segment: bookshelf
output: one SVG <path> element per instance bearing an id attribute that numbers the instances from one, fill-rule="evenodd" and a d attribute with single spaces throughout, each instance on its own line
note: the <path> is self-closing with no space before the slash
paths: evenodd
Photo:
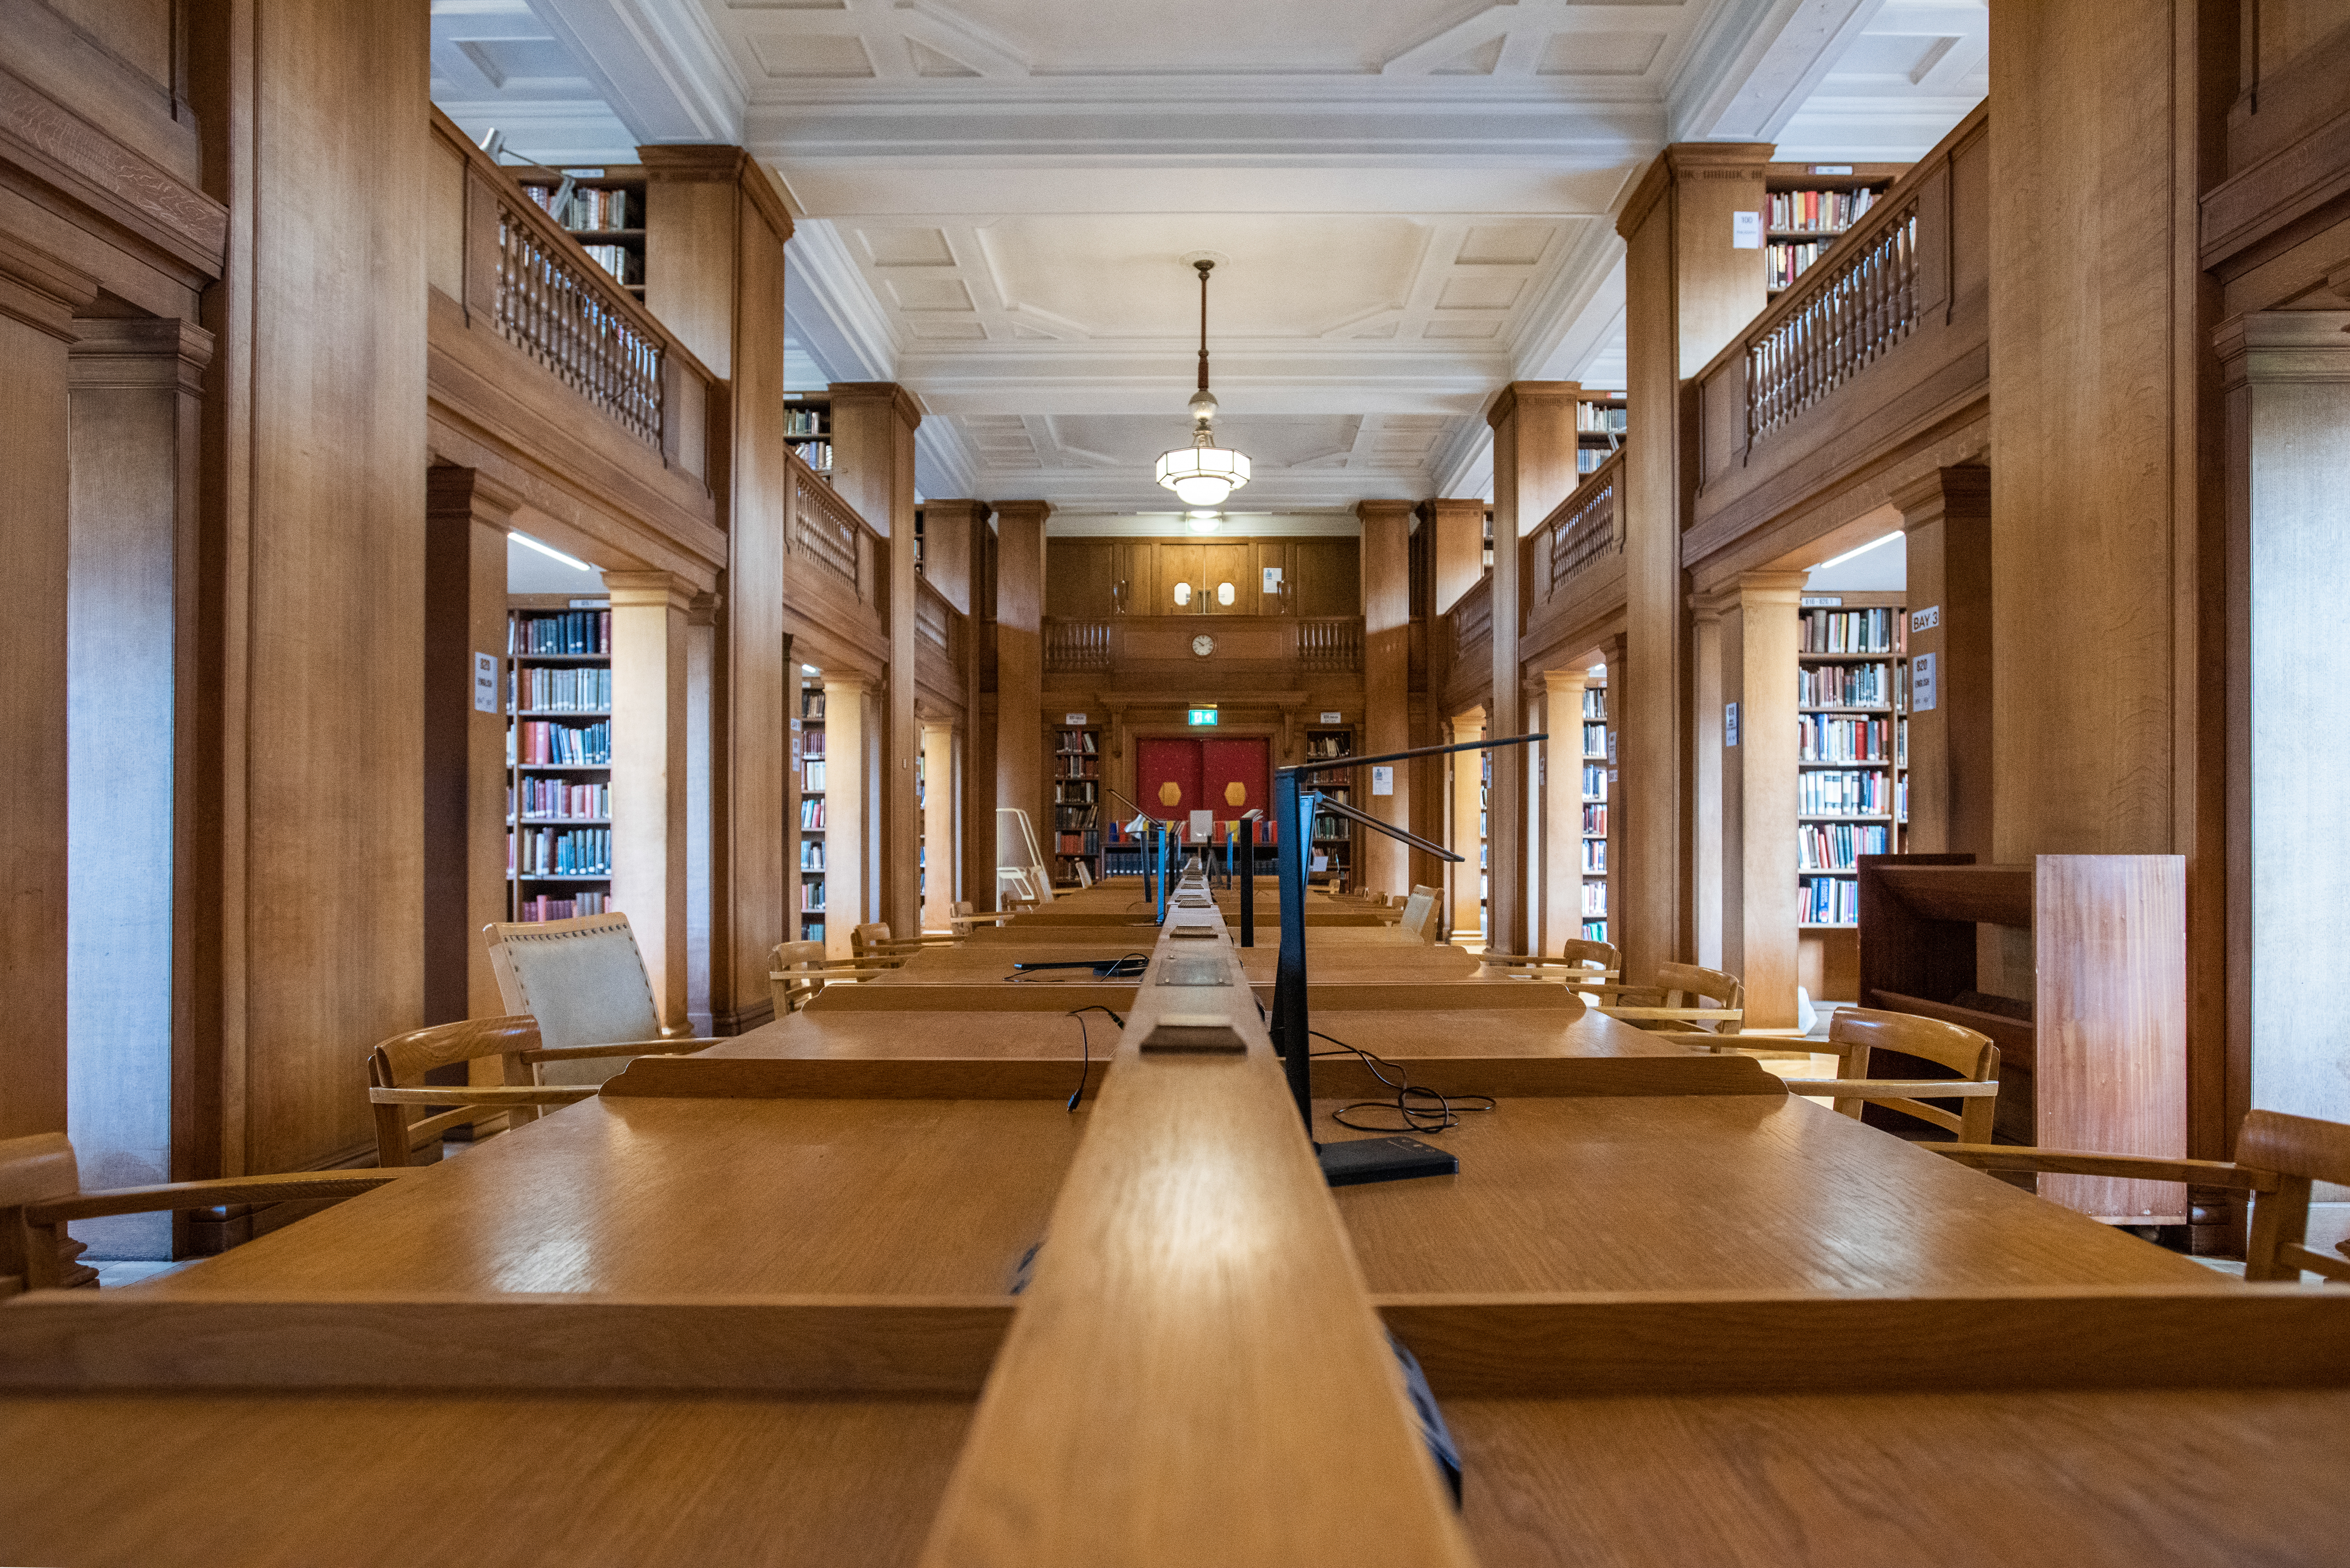
<path id="1" fill-rule="evenodd" d="M 1356 860 L 1356 826 L 1337 814 L 1315 812 L 1307 855 L 1322 854 L 1333 886 L 1353 886 L 1353 869 Z M 1355 739 L 1353 728 L 1321 725 L 1305 730 L 1305 757 L 1308 762 L 1355 755 Z M 1347 805 L 1353 805 L 1350 784 L 1355 775 L 1350 773 L 1308 774 L 1305 784 L 1326 797 Z"/>
<path id="2" fill-rule="evenodd" d="M 1085 864 L 1088 875 L 1097 881 L 1103 874 L 1101 817 L 1101 732 L 1098 727 L 1066 725 L 1056 729 L 1054 753 L 1055 882 L 1071 885 L 1078 882 L 1077 866 Z"/>
<path id="3" fill-rule="evenodd" d="M 819 680 L 803 678 L 799 696 L 801 723 L 799 863 L 801 877 L 800 940 L 822 941 L 826 935 L 826 878 L 827 875 L 825 717 L 827 695 Z"/>
<path id="4" fill-rule="evenodd" d="M 785 442 L 820 477 L 830 483 L 833 477 L 832 423 L 830 400 L 826 398 L 786 392 L 784 399 L 785 409 Z"/>
<path id="5" fill-rule="evenodd" d="M 577 237 L 591 257 L 641 303 L 645 296 L 647 178 L 640 166 L 516 170 L 517 176 L 525 194 Z"/>
<path id="6" fill-rule="evenodd" d="M 1627 403 L 1624 393 L 1591 392 L 1578 397 L 1575 412 L 1577 474 L 1585 476 L 1596 471 L 1622 443 L 1627 432 Z"/>
<path id="7" fill-rule="evenodd" d="M 1836 237 L 1851 226 L 1909 165 L 1904 164 L 1773 164 L 1767 166 L 1762 216 L 1767 293 L 1774 297 L 1832 247 Z"/>
<path id="8" fill-rule="evenodd" d="M 1584 688 L 1581 711 L 1582 740 L 1580 857 L 1581 871 L 1581 935 L 1586 940 L 1607 941 L 1609 887 L 1607 689 L 1603 674 L 1595 671 Z"/>
<path id="9" fill-rule="evenodd" d="M 516 595 L 509 599 L 506 670 L 507 802 L 507 909 L 510 920 L 536 922 L 608 912 L 611 889 L 611 619 L 608 600 Z"/>
<path id="10" fill-rule="evenodd" d="M 1798 614 L 1798 871 L 1802 890 L 1800 925 L 1806 929 L 1855 929 L 1858 919 L 1858 856 L 1901 853 L 1907 817 L 1907 619 L 1900 594 L 1849 592 L 1804 596 Z"/>

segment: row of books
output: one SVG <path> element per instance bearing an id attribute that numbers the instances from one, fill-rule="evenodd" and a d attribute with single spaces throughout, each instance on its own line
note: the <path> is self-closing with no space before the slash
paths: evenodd
<path id="1" fill-rule="evenodd" d="M 807 794 L 822 794 L 827 788 L 827 763 L 823 757 L 818 756 L 803 763 L 803 793 Z"/>
<path id="2" fill-rule="evenodd" d="M 1882 762 L 1887 759 L 1892 727 L 1887 720 L 1851 718 L 1815 714 L 1799 714 L 1799 762 Z"/>
<path id="3" fill-rule="evenodd" d="M 820 688 L 803 688 L 801 694 L 802 717 L 804 721 L 823 722 L 826 717 L 826 692 Z"/>
<path id="4" fill-rule="evenodd" d="M 1586 917 L 1604 917 L 1607 913 L 1607 884 L 1603 882 L 1586 882 L 1581 885 L 1581 913 Z"/>
<path id="5" fill-rule="evenodd" d="M 1811 872 L 1856 870 L 1857 856 L 1888 853 L 1889 830 L 1885 826 L 1847 823 L 1804 824 L 1798 830 L 1799 870 Z"/>
<path id="6" fill-rule="evenodd" d="M 516 910 L 516 920 L 526 923 L 541 923 L 613 912 L 608 894 L 582 891 L 567 897 L 537 896 L 521 900 Z"/>
<path id="7" fill-rule="evenodd" d="M 524 828 L 508 834 L 509 872 L 525 878 L 549 876 L 608 876 L 611 872 L 612 833 L 608 828 L 532 829 Z"/>
<path id="8" fill-rule="evenodd" d="M 1088 832 L 1061 832 L 1056 835 L 1056 849 L 1060 855 L 1071 857 L 1090 857 L 1099 852 L 1097 835 Z"/>
<path id="9" fill-rule="evenodd" d="M 1605 836 L 1607 831 L 1607 807 L 1605 804 L 1587 804 L 1583 806 L 1583 819 L 1582 832 L 1586 835 L 1594 835 Z"/>
<path id="10" fill-rule="evenodd" d="M 524 721 L 509 729 L 509 738 L 518 753 L 512 759 L 523 766 L 542 765 L 573 765 L 608 766 L 611 760 L 611 728 L 608 722 L 582 725 L 571 725 L 551 721 Z"/>
<path id="11" fill-rule="evenodd" d="M 825 731 L 819 728 L 803 732 L 802 754 L 804 758 L 812 759 L 821 758 L 826 755 Z"/>
<path id="12" fill-rule="evenodd" d="M 1583 727 L 1583 749 L 1585 756 L 1604 758 L 1607 753 L 1607 732 L 1605 722 L 1586 722 Z"/>
<path id="13" fill-rule="evenodd" d="M 1353 754 L 1351 734 L 1345 732 L 1320 732 L 1308 733 L 1305 758 L 1310 761 L 1341 757 Z"/>
<path id="14" fill-rule="evenodd" d="M 833 466 L 833 445 L 827 439 L 801 442 L 795 449 L 804 462 L 818 473 L 828 473 Z"/>
<path id="15" fill-rule="evenodd" d="M 1805 707 L 1889 708 L 1893 694 L 1892 666 L 1883 663 L 1821 665 L 1804 667 L 1798 670 L 1798 705 Z"/>
<path id="16" fill-rule="evenodd" d="M 1608 406 L 1588 401 L 1578 401 L 1575 425 L 1579 431 L 1611 433 L 1623 433 L 1627 431 L 1627 408 Z"/>
<path id="17" fill-rule="evenodd" d="M 1099 758 L 1080 754 L 1063 753 L 1055 756 L 1055 776 L 1068 779 L 1091 779 L 1098 776 Z"/>
<path id="18" fill-rule="evenodd" d="M 511 693 L 519 710 L 545 711 L 606 712 L 611 709 L 611 670 L 601 667 L 530 667 L 515 670 Z"/>
<path id="19" fill-rule="evenodd" d="M 1898 643 L 1901 614 L 1892 607 L 1847 610 L 1811 609 L 1801 612 L 1799 650 L 1805 654 L 1895 654 L 1905 650 Z"/>
<path id="20" fill-rule="evenodd" d="M 804 798 L 801 805 L 802 827 L 804 831 L 822 831 L 825 827 L 825 801 L 820 798 Z"/>
<path id="21" fill-rule="evenodd" d="M 527 188 L 532 200 L 567 229 L 577 232 L 621 230 L 631 227 L 631 203 L 629 191 L 575 186 L 562 202 L 555 202 L 556 188 L 533 186 Z"/>
<path id="22" fill-rule="evenodd" d="M 1858 884 L 1856 879 L 1822 877 L 1803 880 L 1799 903 L 1799 922 L 1808 925 L 1857 925 L 1858 913 Z"/>
<path id="23" fill-rule="evenodd" d="M 821 839 L 804 839 L 801 844 L 800 859 L 800 867 L 804 872 L 821 873 L 826 869 L 825 841 Z"/>
<path id="24" fill-rule="evenodd" d="M 1094 756 L 1097 752 L 1097 735 L 1093 731 L 1063 729 L 1057 732 L 1056 753 L 1066 755 Z"/>
<path id="25" fill-rule="evenodd" d="M 1805 815 L 1883 816 L 1890 814 L 1892 796 L 1887 774 L 1881 770 L 1821 771 L 1804 772 L 1798 775 L 1798 815 Z"/>
<path id="26" fill-rule="evenodd" d="M 805 913 L 821 913 L 825 911 L 825 884 L 821 881 L 806 881 L 803 883 L 801 910 Z"/>
<path id="27" fill-rule="evenodd" d="M 806 407 L 787 407 L 785 410 L 785 427 L 783 433 L 787 436 L 810 436 L 826 434 L 825 411 L 819 409 Z"/>
<path id="28" fill-rule="evenodd" d="M 636 254 L 627 246 L 610 244 L 595 244 L 582 246 L 592 262 L 604 270 L 616 281 L 624 285 L 644 281 Z"/>
<path id="29" fill-rule="evenodd" d="M 1350 820 L 1333 814 L 1315 813 L 1313 820 L 1312 837 L 1316 842 L 1350 841 L 1353 826 Z"/>
<path id="30" fill-rule="evenodd" d="M 1768 193 L 1762 213 L 1765 229 L 1773 232 L 1841 233 L 1866 213 L 1876 200 L 1876 192 L 1865 189 L 1855 191 L 1792 191 Z"/>
<path id="31" fill-rule="evenodd" d="M 1586 838 L 1582 841 L 1582 870 L 1586 875 L 1605 875 L 1607 870 L 1606 854 L 1607 841 L 1604 838 Z"/>
<path id="32" fill-rule="evenodd" d="M 1612 454 L 1610 451 L 1595 448 L 1579 448 L 1575 453 L 1577 474 L 1588 474 L 1596 471 Z"/>
<path id="33" fill-rule="evenodd" d="M 529 778 L 519 781 L 518 789 L 510 794 L 509 816 L 516 815 L 512 805 L 517 796 L 521 806 L 520 815 L 524 820 L 607 819 L 612 815 L 609 783 L 576 784 L 562 779 Z"/>
<path id="34" fill-rule="evenodd" d="M 1055 827 L 1056 832 L 1075 832 L 1093 827 L 1096 824 L 1098 807 L 1075 804 L 1074 805 L 1056 805 L 1055 812 Z"/>
<path id="35" fill-rule="evenodd" d="M 1253 826 L 1255 842 L 1263 847 L 1277 845 L 1277 824 L 1270 818 L 1261 818 L 1250 826 L 1234 820 L 1219 819 L 1214 822 L 1213 843 L 1221 844 L 1245 836 L 1240 830 L 1245 826 Z M 1101 825 L 1105 844 L 1113 847 L 1144 844 L 1147 836 L 1131 831 L 1129 823 L 1113 819 Z M 1188 822 L 1179 818 L 1173 825 L 1174 830 L 1182 842 L 1198 842 L 1190 838 Z"/>
<path id="36" fill-rule="evenodd" d="M 521 656 L 608 656 L 611 651 L 611 618 L 608 611 L 569 611 L 557 613 L 517 617 L 512 627 L 510 653 Z"/>
<path id="37" fill-rule="evenodd" d="M 1605 688 L 1585 687 L 1582 695 L 1582 715 L 1586 720 L 1605 721 L 1606 716 Z"/>
<path id="38" fill-rule="evenodd" d="M 1581 933 L 1584 940 L 1597 941 L 1607 941 L 1607 928 L 1605 919 L 1586 920 L 1582 925 Z"/>
<path id="39" fill-rule="evenodd" d="M 1582 798 L 1590 802 L 1604 802 L 1607 797 L 1607 768 L 1603 765 L 1589 764 L 1583 767 Z"/>

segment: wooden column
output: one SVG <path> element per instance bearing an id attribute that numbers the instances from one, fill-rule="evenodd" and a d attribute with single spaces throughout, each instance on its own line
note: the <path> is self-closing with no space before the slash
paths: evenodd
<path id="1" fill-rule="evenodd" d="M 994 588 L 997 640 L 996 807 L 1025 810 L 1047 855 L 1051 830 L 1044 747 L 1041 624 L 1045 584 L 1045 524 L 1052 509 L 1047 502 L 997 503 L 997 547 Z M 988 864 L 984 908 L 994 908 L 995 866 L 1008 862 L 992 858 Z M 991 856 L 997 856 L 995 824 L 991 820 L 985 836 Z"/>
<path id="2" fill-rule="evenodd" d="M 1738 745 L 1721 750 L 1724 811 L 1723 967 L 1746 982 L 1746 1022 L 1752 1027 L 1785 1027 L 1794 1024 L 1800 916 L 1797 864 L 1798 741 L 1797 705 L 1798 605 L 1805 572 L 1747 572 L 1738 579 L 1734 604 L 1722 618 L 1723 692 L 1740 705 Z"/>
<path id="3" fill-rule="evenodd" d="M 508 525 L 514 505 L 472 469 L 439 464 L 429 470 L 425 562 L 424 773 L 425 1018 L 429 1023 L 501 1014 L 504 1009 L 481 930 L 484 925 L 508 919 L 506 867 L 508 781 L 505 732 Z M 489 709 L 479 706 L 475 661 L 486 654 L 495 670 Z"/>
<path id="4" fill-rule="evenodd" d="M 958 793 L 953 726 L 935 720 L 920 725 L 920 738 L 924 778 L 923 825 L 926 887 L 920 924 L 925 930 L 945 931 L 951 929 L 959 861 L 956 802 Z"/>
<path id="5" fill-rule="evenodd" d="M 889 658 L 881 690 L 879 742 L 879 771 L 871 782 L 879 790 L 877 851 L 881 870 L 878 918 L 900 936 L 918 932 L 921 922 L 915 850 L 919 829 L 912 763 L 920 742 L 914 707 L 916 618 L 914 436 L 922 416 L 915 399 L 895 383 L 835 383 L 831 387 L 835 487 L 887 541 L 888 556 L 883 574 Z"/>
<path id="6" fill-rule="evenodd" d="M 172 1179 L 175 1058 L 191 1049 L 188 922 L 202 916 L 192 889 L 182 885 L 175 866 L 181 832 L 193 825 L 175 784 L 181 732 L 193 720 L 194 682 L 180 679 L 196 628 L 182 612 L 194 572 L 202 372 L 212 353 L 211 334 L 182 319 L 83 320 L 69 359 L 70 553 L 65 615 L 68 877 L 66 893 L 68 1130 L 89 1187 L 147 1184 Z M 154 1214 L 78 1223 L 73 1232 L 104 1257 L 163 1259 L 172 1256 L 172 1217 Z"/>
<path id="7" fill-rule="evenodd" d="M 796 937 L 796 821 L 775 808 L 788 792 L 790 721 L 797 716 L 796 684 L 781 618 L 785 576 L 794 567 L 786 542 L 786 468 L 782 433 L 785 246 L 794 230 L 773 174 L 739 148 L 719 144 L 639 147 L 647 175 L 647 306 L 714 374 L 731 382 L 724 410 L 726 461 L 718 490 L 729 555 L 723 595 L 707 607 L 709 654 L 706 735 L 695 732 L 692 767 L 697 781 L 688 827 L 694 1011 L 708 1010 L 711 1029 L 728 1034 L 758 1024 L 773 1012 L 767 959 L 774 943 Z"/>
<path id="8" fill-rule="evenodd" d="M 1905 528 L 1912 686 L 1908 742 L 1909 797 L 1906 847 L 1915 853 L 1970 852 L 1987 863 L 1992 854 L 1992 675 L 1990 470 L 1979 466 L 1944 469 L 1894 495 Z M 1920 660 L 1933 660 L 1932 706 L 1921 707 Z M 1918 626 L 1921 614 L 1934 624 Z"/>
<path id="9" fill-rule="evenodd" d="M 1456 934 L 1482 929 L 1485 913 L 1481 908 L 1480 822 L 1482 763 L 1481 752 L 1462 752 L 1443 759 L 1451 768 L 1451 811 L 1446 844 L 1463 859 L 1447 865 L 1451 930 Z M 1449 723 L 1443 744 L 1456 744 L 1482 739 L 1485 732 L 1483 710 L 1480 709 L 1454 717 Z"/>
<path id="10" fill-rule="evenodd" d="M 1618 683 L 1628 660 L 1626 637 L 1621 632 L 1603 645 L 1602 651 L 1608 680 L 1606 761 L 1603 765 L 1607 802 L 1607 880 L 1605 897 L 1607 940 L 1621 947 L 1618 922 L 1619 895 L 1625 880 L 1621 862 L 1625 843 L 1616 803 L 1619 771 L 1617 761 L 1621 749 L 1617 700 Z"/>
<path id="11" fill-rule="evenodd" d="M 612 603 L 612 713 L 613 901 L 630 919 L 664 1026 L 683 1027 L 688 1016 L 687 789 L 688 619 L 695 596 L 691 584 L 667 572 L 605 572 Z"/>
<path id="12" fill-rule="evenodd" d="M 1440 498 L 1423 503 L 1420 509 L 1423 524 L 1432 536 L 1433 600 L 1430 614 L 1441 617 L 1483 576 L 1482 543 L 1486 503 L 1477 499 Z"/>
<path id="13" fill-rule="evenodd" d="M 1365 622 L 1363 665 L 1365 705 L 1363 753 L 1379 754 L 1409 749 L 1410 614 L 1409 554 L 1413 505 L 1405 502 L 1367 501 L 1359 503 L 1361 595 Z M 1360 883 L 1367 890 L 1406 895 L 1410 888 L 1409 848 L 1403 843 L 1367 830 Z M 1353 798 L 1374 816 L 1409 831 L 1411 802 L 1409 764 L 1396 764 L 1390 771 L 1392 794 L 1374 794 L 1370 774 L 1359 775 Z"/>
<path id="14" fill-rule="evenodd" d="M 1526 733 L 1519 645 L 1529 601 L 1521 540 L 1576 487 L 1576 398 L 1579 383 L 1513 382 L 1502 389 L 1486 414 L 1493 432 L 1492 707 L 1487 717 L 1488 734 L 1500 739 Z M 1489 831 L 1492 871 L 1487 934 L 1489 944 L 1509 953 L 1529 950 L 1527 811 L 1532 763 L 1526 746 L 1503 747 L 1493 753 Z"/>
<path id="15" fill-rule="evenodd" d="M 1583 701 L 1588 680 L 1586 667 L 1544 670 L 1546 740 L 1544 743 L 1542 843 L 1544 847 L 1543 950 L 1556 954 L 1565 940 L 1578 936 L 1581 928 L 1582 838 Z"/>
<path id="16" fill-rule="evenodd" d="M 1618 501 L 1624 521 L 1629 670 L 1622 683 L 1611 679 L 1612 708 L 1621 713 L 1626 749 L 1618 763 L 1623 786 L 1611 805 L 1611 825 L 1620 815 L 1623 906 L 1609 919 L 1630 977 L 1644 980 L 1659 961 L 1680 959 L 1693 951 L 1690 693 L 1686 592 L 1679 552 L 1693 445 L 1680 386 L 1752 320 L 1766 303 L 1762 250 L 1735 245 L 1734 215 L 1759 211 L 1769 143 L 1680 143 L 1667 148 L 1650 166 L 1617 221 L 1627 245 L 1627 448 Z"/>
<path id="17" fill-rule="evenodd" d="M 712 1002 L 713 973 L 725 965 L 723 940 L 731 929 L 720 907 L 715 874 L 727 836 L 723 831 L 727 797 L 720 794 L 719 709 L 725 691 L 719 646 L 723 600 L 716 593 L 699 593 L 689 609 L 687 629 L 687 791 L 688 1023 L 697 1038 L 718 1033 L 719 1015 Z M 777 887 L 785 909 L 792 909 L 797 898 L 787 883 L 796 855 L 784 860 Z M 796 825 L 797 801 L 786 784 L 780 798 L 779 819 L 786 826 Z M 781 670 L 790 671 L 790 637 L 781 640 Z M 726 1021 L 738 1032 L 743 1018 L 739 1009 Z M 786 689 L 785 712 L 796 711 Z M 785 926 L 786 940 L 797 934 Z"/>
<path id="18" fill-rule="evenodd" d="M 1690 625 L 1692 709 L 1691 793 L 1693 805 L 1691 832 L 1692 953 L 1700 965 L 1720 969 L 1724 963 L 1725 811 L 1724 779 L 1725 701 L 1725 672 L 1722 631 L 1723 598 L 1732 595 L 1700 597 L 1692 603 Z"/>
<path id="19" fill-rule="evenodd" d="M 293 1169 L 364 1155 L 373 1142 L 367 1106 L 354 1089 L 354 1052 L 422 1023 L 421 683 L 427 447 L 430 16 L 424 0 L 337 8 L 278 0 L 241 0 L 192 13 L 190 97 L 205 144 L 206 182 L 228 205 L 227 273 L 204 301 L 218 344 L 209 379 L 206 477 L 220 519 L 222 776 L 217 1082 L 219 1141 L 196 1160 L 224 1174 Z"/>
<path id="20" fill-rule="evenodd" d="M 874 919 L 869 896 L 868 867 L 875 826 L 862 807 L 868 787 L 866 764 L 868 749 L 867 700 L 871 682 L 865 677 L 827 674 L 823 682 L 826 698 L 826 902 L 825 940 L 827 957 L 850 957 L 853 928 Z"/>

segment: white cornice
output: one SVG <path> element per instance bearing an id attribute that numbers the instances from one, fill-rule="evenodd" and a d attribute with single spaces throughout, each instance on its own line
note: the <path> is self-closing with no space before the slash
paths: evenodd
<path id="1" fill-rule="evenodd" d="M 916 431 L 917 489 L 925 497 L 974 497 L 984 493 L 980 484 L 980 466 L 956 426 L 949 420 L 926 416 Z"/>
<path id="2" fill-rule="evenodd" d="M 611 109 L 639 143 L 675 142 L 737 143 L 742 140 L 745 86 L 697 5 L 646 4 L 644 0 L 528 0 L 534 14 L 581 64 Z"/>
<path id="3" fill-rule="evenodd" d="M 886 315 L 882 312 L 833 224 L 821 219 L 799 219 L 786 250 L 786 293 L 788 311 L 801 341 L 833 379 L 843 380 L 898 380 L 899 348 Z"/>

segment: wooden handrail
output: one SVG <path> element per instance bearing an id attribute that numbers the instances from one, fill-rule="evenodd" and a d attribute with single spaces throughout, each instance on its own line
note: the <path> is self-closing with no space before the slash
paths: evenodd
<path id="1" fill-rule="evenodd" d="M 786 459 L 793 489 L 791 546 L 795 553 L 827 568 L 844 578 L 862 598 L 870 586 L 865 581 L 862 562 L 872 557 L 879 538 L 848 502 L 792 452 L 786 451 Z"/>
<path id="2" fill-rule="evenodd" d="M 1531 537 L 1532 557 L 1545 601 L 1555 595 L 1583 571 L 1609 554 L 1621 552 L 1623 542 L 1617 501 L 1626 448 L 1619 446 L 1545 517 Z"/>
<path id="3" fill-rule="evenodd" d="M 1457 659 L 1482 640 L 1490 639 L 1492 628 L 1492 576 L 1490 570 L 1476 585 L 1464 593 L 1446 617 L 1452 628 L 1454 652 Z"/>

